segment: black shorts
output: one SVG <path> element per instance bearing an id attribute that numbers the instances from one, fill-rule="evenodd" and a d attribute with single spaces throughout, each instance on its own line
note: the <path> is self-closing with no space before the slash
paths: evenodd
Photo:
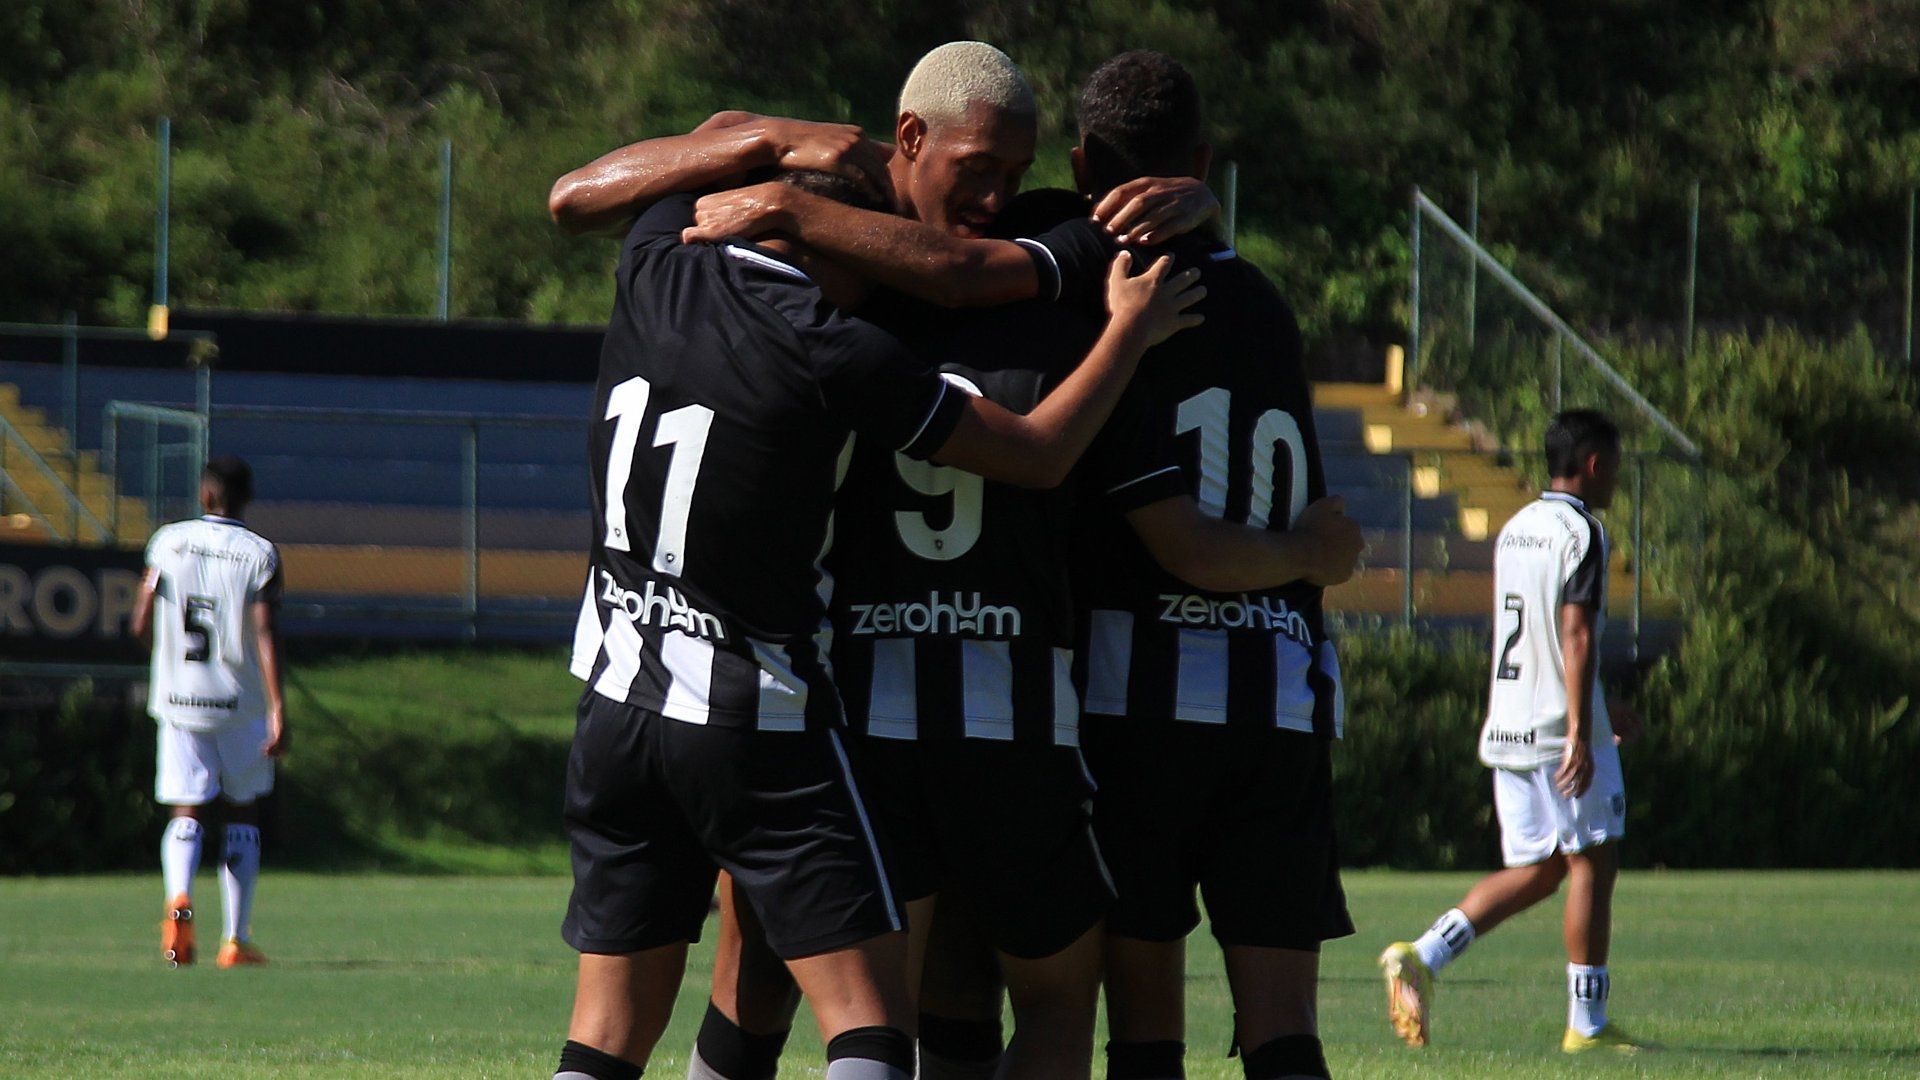
<path id="1" fill-rule="evenodd" d="M 868 736 L 857 741 L 856 760 L 864 790 L 870 795 L 902 899 L 918 899 L 936 893 L 957 893 L 967 900 L 988 940 L 1001 951 L 1027 960 L 1050 956 L 1066 948 L 1101 920 L 1115 894 L 1092 832 L 1090 807 L 1093 785 L 1077 748 L 966 739 L 911 741 Z"/>
<path id="2" fill-rule="evenodd" d="M 1095 798 L 1095 829 L 1120 893 L 1108 921 L 1109 933 L 1149 941 L 1179 941 L 1199 925 L 1196 886 L 1205 902 L 1213 934 L 1222 944 L 1318 951 L 1321 942 L 1354 933 L 1339 878 L 1331 792 L 1331 743 L 1307 733 L 1205 726 L 1189 722 L 1096 717 L 1082 726 L 1082 740 L 1099 790 Z"/>
<path id="3" fill-rule="evenodd" d="M 571 846 L 574 885 L 562 931 L 565 941 L 583 953 L 622 954 L 700 938 L 719 867 L 729 871 L 748 898 L 774 952 L 788 959 L 832 951 L 902 927 L 904 922 L 839 731 L 770 732 L 684 723 L 587 692 L 581 700 L 566 776 L 565 823 Z"/>

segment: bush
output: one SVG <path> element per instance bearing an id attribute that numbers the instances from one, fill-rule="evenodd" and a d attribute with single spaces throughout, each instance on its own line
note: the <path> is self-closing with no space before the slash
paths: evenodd
<path id="1" fill-rule="evenodd" d="M 0 874 L 89 871 L 123 867 L 154 858 L 164 812 L 152 799 L 155 742 L 152 719 L 130 704 L 126 695 L 105 693 L 90 679 L 72 682 L 54 698 L 13 710 L 0 724 Z"/>

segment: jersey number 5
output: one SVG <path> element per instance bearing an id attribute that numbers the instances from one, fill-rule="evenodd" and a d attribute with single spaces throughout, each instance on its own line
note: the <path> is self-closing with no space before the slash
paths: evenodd
<path id="1" fill-rule="evenodd" d="M 690 404 L 659 416 L 652 446 L 674 448 L 667 471 L 652 564 L 655 571 L 672 576 L 683 575 L 686 563 L 686 535 L 692 500 L 714 415 L 712 408 Z M 604 547 L 615 550 L 632 551 L 625 500 L 641 426 L 652 390 L 649 381 L 637 375 L 615 386 L 610 393 L 604 419 L 617 421 L 607 467 Z"/>
<path id="2" fill-rule="evenodd" d="M 183 631 L 192 644 L 184 655 L 185 661 L 201 663 L 208 662 L 212 654 L 212 640 L 214 633 L 212 617 L 217 610 L 217 600 L 213 597 L 190 595 L 182 607 Z"/>
<path id="3" fill-rule="evenodd" d="M 1284 410 L 1271 409 L 1261 415 L 1255 425 L 1250 449 L 1251 487 L 1246 524 L 1256 528 L 1267 528 L 1271 517 L 1278 457 L 1284 446 L 1290 483 L 1286 521 L 1289 526 L 1305 507 L 1307 498 L 1306 455 L 1303 435 L 1296 419 Z M 1197 502 L 1203 511 L 1217 518 L 1225 518 L 1230 454 L 1231 391 L 1215 386 L 1182 402 L 1177 408 L 1175 435 L 1200 431 L 1200 487 Z"/>

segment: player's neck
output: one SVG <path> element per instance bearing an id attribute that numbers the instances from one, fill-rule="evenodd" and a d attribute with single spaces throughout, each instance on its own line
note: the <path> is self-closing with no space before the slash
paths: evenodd
<path id="1" fill-rule="evenodd" d="M 913 203 L 909 181 L 911 162 L 901 153 L 896 150 L 888 160 L 888 169 L 896 210 L 900 216 L 913 220 L 918 220 L 919 216 Z"/>
<path id="2" fill-rule="evenodd" d="M 1566 495 L 1578 500 L 1583 504 L 1588 501 L 1583 485 L 1579 484 L 1577 480 L 1555 478 L 1550 483 L 1548 490 L 1551 492 Z"/>
<path id="3" fill-rule="evenodd" d="M 768 237 L 756 240 L 756 244 L 805 273 L 831 304 L 843 309 L 851 309 L 865 299 L 871 287 L 865 280 L 832 260 L 820 257 L 807 247 L 789 240 Z"/>

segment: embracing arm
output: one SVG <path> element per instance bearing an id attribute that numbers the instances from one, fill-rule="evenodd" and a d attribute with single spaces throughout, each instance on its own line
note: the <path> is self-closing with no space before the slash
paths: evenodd
<path id="1" fill-rule="evenodd" d="M 736 111 L 719 112 L 690 133 L 646 140 L 622 147 L 560 177 L 549 192 L 548 209 L 555 224 L 571 235 L 619 228 L 661 197 L 735 181 L 757 167 L 830 170 L 881 185 L 887 182 L 884 151 L 862 137 L 861 129 L 851 125 L 814 123 Z"/>
<path id="2" fill-rule="evenodd" d="M 1207 591 L 1222 592 L 1270 588 L 1303 579 L 1320 586 L 1338 585 L 1351 578 L 1364 543 L 1359 525 L 1344 515 L 1344 499 L 1337 496 L 1318 500 L 1306 507 L 1288 530 L 1274 531 L 1226 521 L 1203 513 L 1191 497 L 1183 494 L 1139 507 L 1125 516 L 1161 568 L 1191 585 Z"/>
<path id="3" fill-rule="evenodd" d="M 1043 286 L 1029 249 L 1010 240 L 964 239 L 910 219 L 856 209 L 782 184 L 759 184 L 706 196 L 696 207 L 696 224 L 682 234 L 687 243 L 777 232 L 795 237 L 870 278 L 944 307 L 988 306 L 1034 298 Z M 1096 208 L 1096 215 L 1110 215 L 1130 232 L 1123 239 L 1138 240 L 1145 234 L 1157 243 L 1208 221 L 1219 205 L 1201 183 L 1189 178 L 1144 178 L 1119 188 Z M 1104 244 L 1098 247 L 1102 263 L 1112 249 Z"/>
<path id="4" fill-rule="evenodd" d="M 1062 483 L 1113 411 L 1146 349 L 1181 329 L 1199 324 L 1202 318 L 1185 310 L 1204 296 L 1196 270 L 1170 274 L 1171 260 L 1163 258 L 1137 277 L 1130 277 L 1131 256 L 1121 253 L 1109 273 L 1108 292 L 1111 320 L 1085 360 L 1027 415 L 1016 414 L 982 398 L 969 398 L 969 408 L 932 460 L 992 479 L 1025 487 L 1050 488 Z"/>
<path id="5" fill-rule="evenodd" d="M 732 236 L 753 236 L 771 232 L 786 234 L 871 278 L 943 307 L 987 306 L 1035 297 L 1040 280 L 1027 249 L 1009 240 L 964 239 L 905 217 L 859 209 L 779 183 L 763 183 L 703 197 L 696 208 L 695 225 L 683 232 L 683 241 L 716 241 Z"/>

